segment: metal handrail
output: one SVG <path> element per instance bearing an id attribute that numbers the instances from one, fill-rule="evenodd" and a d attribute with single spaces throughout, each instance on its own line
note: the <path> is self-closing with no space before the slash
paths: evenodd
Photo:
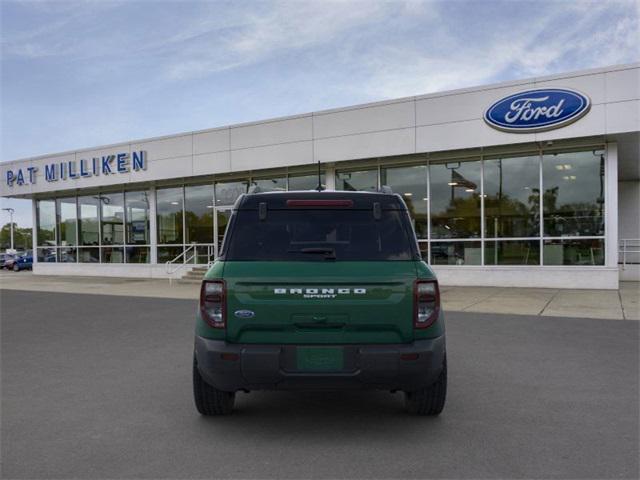
<path id="1" fill-rule="evenodd" d="M 639 237 L 634 239 L 619 239 L 619 248 L 618 253 L 622 255 L 622 269 L 624 270 L 627 264 L 627 254 L 632 253 L 640 253 L 640 241 Z"/>
<path id="2" fill-rule="evenodd" d="M 166 267 L 166 273 L 171 276 L 169 278 L 171 284 L 172 277 L 174 274 L 186 266 L 190 264 L 192 260 L 196 257 L 196 243 L 192 243 L 188 248 L 184 249 L 182 253 L 181 253 L 173 259 L 165 263 Z M 175 269 L 171 269 L 171 266 L 177 262 L 181 258 L 183 258 L 183 262 L 178 264 Z M 187 258 L 187 254 L 191 251 L 191 256 Z"/>

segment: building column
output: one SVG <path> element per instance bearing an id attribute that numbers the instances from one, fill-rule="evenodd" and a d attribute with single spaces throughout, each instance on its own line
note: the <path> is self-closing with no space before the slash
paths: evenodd
<path id="1" fill-rule="evenodd" d="M 325 178 L 326 190 L 332 191 L 335 190 L 336 183 L 335 180 L 335 164 L 331 163 L 326 165 L 325 170 Z"/>
<path id="2" fill-rule="evenodd" d="M 149 204 L 150 226 L 150 264 L 157 264 L 157 216 L 156 193 L 156 187 L 150 187 L 149 192 Z"/>
<path id="3" fill-rule="evenodd" d="M 33 264 L 37 263 L 37 200 L 32 198 L 32 250 Z"/>
<path id="4" fill-rule="evenodd" d="M 618 249 L 619 251 L 618 230 L 618 152 L 617 143 L 613 142 L 606 145 L 605 160 L 606 164 L 605 173 L 605 181 L 606 185 L 605 190 L 605 231 L 606 235 L 605 244 L 605 266 L 618 268 Z"/>

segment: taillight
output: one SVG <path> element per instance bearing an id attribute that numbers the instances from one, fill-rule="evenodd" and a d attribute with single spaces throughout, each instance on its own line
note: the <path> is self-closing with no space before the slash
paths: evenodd
<path id="1" fill-rule="evenodd" d="M 224 280 L 203 280 L 201 288 L 200 301 L 200 312 L 203 319 L 209 325 L 214 328 L 225 328 L 226 324 L 226 288 Z"/>
<path id="2" fill-rule="evenodd" d="M 414 287 L 414 328 L 427 328 L 433 324 L 438 318 L 440 307 L 440 297 L 438 284 L 437 280 L 416 280 Z"/>

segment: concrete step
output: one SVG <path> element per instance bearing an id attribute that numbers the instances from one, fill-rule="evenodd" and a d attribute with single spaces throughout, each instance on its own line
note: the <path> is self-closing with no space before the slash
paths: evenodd
<path id="1" fill-rule="evenodd" d="M 182 284 L 199 285 L 203 282 L 201 278 L 197 279 L 189 278 L 181 278 L 176 281 L 178 284 Z"/>

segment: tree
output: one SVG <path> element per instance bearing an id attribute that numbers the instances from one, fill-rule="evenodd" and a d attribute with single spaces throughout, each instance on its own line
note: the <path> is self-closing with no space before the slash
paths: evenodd
<path id="1" fill-rule="evenodd" d="M 14 248 L 18 250 L 28 250 L 32 248 L 32 232 L 31 228 L 20 228 L 14 221 Z M 3 251 L 9 248 L 11 243 L 10 238 L 10 233 L 11 227 L 10 223 L 6 223 L 0 230 L 0 247 Z"/>

